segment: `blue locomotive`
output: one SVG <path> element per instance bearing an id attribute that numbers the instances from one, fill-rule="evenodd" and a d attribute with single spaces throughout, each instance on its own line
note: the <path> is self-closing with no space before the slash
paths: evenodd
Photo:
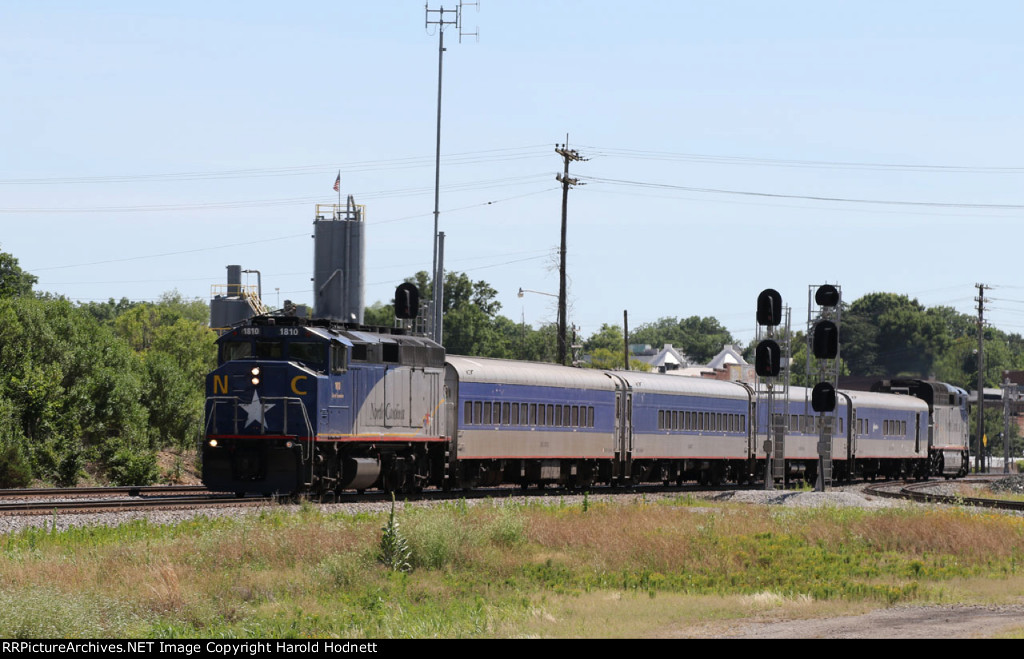
<path id="1" fill-rule="evenodd" d="M 218 338 L 218 367 L 206 377 L 206 429 L 202 455 L 204 485 L 216 491 L 279 493 L 306 491 L 324 493 L 346 489 L 365 490 L 373 485 L 402 492 L 440 484 L 447 441 L 442 422 L 444 354 L 442 349 L 427 339 L 400 334 L 343 328 L 329 323 L 310 323 L 298 318 L 262 316 Z"/>
<path id="2" fill-rule="evenodd" d="M 331 493 L 375 488 L 410 493 L 426 487 L 459 488 L 505 484 L 586 487 L 597 484 L 749 482 L 764 475 L 768 414 L 750 388 L 740 383 L 646 373 L 572 368 L 549 364 L 446 355 L 435 342 L 397 330 L 375 329 L 283 316 L 260 316 L 218 338 L 218 366 L 206 379 L 206 432 L 202 450 L 203 480 L 210 490 L 244 493 Z M 910 380 L 878 383 L 874 392 L 841 391 L 831 433 L 832 478 L 965 475 L 968 463 L 965 392 L 941 383 Z M 817 468 L 820 417 L 810 411 L 808 391 L 793 387 L 774 424 L 784 435 L 783 479 L 813 479 Z"/>

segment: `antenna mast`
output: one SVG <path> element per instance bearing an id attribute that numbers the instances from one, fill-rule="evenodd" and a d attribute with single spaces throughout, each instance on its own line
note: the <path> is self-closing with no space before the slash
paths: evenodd
<path id="1" fill-rule="evenodd" d="M 476 6 L 479 11 L 479 2 L 467 3 L 461 1 L 456 9 L 446 9 L 442 6 L 438 9 L 430 9 L 429 4 L 425 4 L 425 26 L 437 25 L 439 38 L 436 151 L 435 168 L 435 187 L 432 270 L 433 290 L 431 307 L 433 319 L 431 325 L 432 338 L 438 343 L 442 343 L 443 331 L 443 273 L 439 267 L 439 193 L 442 92 L 443 54 L 445 50 L 443 37 L 445 26 L 453 25 L 459 32 L 459 43 L 463 36 L 476 36 L 479 40 L 479 31 L 472 33 L 462 33 L 462 10 L 465 5 Z"/>

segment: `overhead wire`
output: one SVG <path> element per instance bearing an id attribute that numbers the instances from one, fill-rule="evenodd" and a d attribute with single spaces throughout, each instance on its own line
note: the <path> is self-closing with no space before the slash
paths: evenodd
<path id="1" fill-rule="evenodd" d="M 325 203 L 322 194 L 314 197 L 302 197 L 245 201 L 211 202 L 188 204 L 167 204 L 120 206 L 108 206 L 65 208 L 42 207 L 28 208 L 0 208 L 0 214 L 34 214 L 107 213 L 192 211 L 255 208 L 321 203 Z M 544 173 L 510 177 L 453 183 L 441 186 L 442 190 L 453 192 L 479 190 L 520 185 L 549 180 L 549 175 Z M 360 199 L 391 198 L 430 194 L 434 193 L 432 187 L 411 188 L 371 191 L 360 194 Z"/>
<path id="2" fill-rule="evenodd" d="M 1015 174 L 1024 173 L 1024 166 L 1007 166 L 937 165 L 918 163 L 906 164 L 902 163 L 858 162 L 793 159 L 779 159 L 745 156 L 728 156 L 678 152 L 669 152 L 635 149 L 612 148 L 593 146 L 580 146 L 581 149 L 586 149 L 591 159 L 610 156 L 635 159 L 690 162 L 706 164 L 758 166 L 793 168 L 839 169 L 885 171 L 909 171 L 939 173 L 962 173 Z"/>
<path id="3" fill-rule="evenodd" d="M 156 258 L 238 247 L 277 241 L 308 237 L 308 232 L 278 237 L 185 250 L 127 257 L 83 263 L 31 268 L 32 273 L 58 269 L 63 269 Z M 545 190 L 537 191 L 500 199 L 496 199 L 442 211 L 443 213 L 448 214 L 475 208 L 485 207 L 557 189 L 558 188 L 546 188 Z M 427 214 L 417 215 L 374 222 L 370 224 L 383 224 L 430 216 Z M 121 282 L 96 282 L 100 283 L 123 283 Z"/>
<path id="4" fill-rule="evenodd" d="M 282 167 L 253 168 L 144 174 L 65 177 L 48 177 L 0 179 L 0 185 L 62 185 L 82 183 L 120 183 L 166 181 L 219 180 L 225 179 L 301 175 L 333 172 L 339 169 L 343 172 L 368 171 L 434 166 L 436 156 L 412 156 L 390 159 L 358 161 L 342 164 L 328 163 Z M 446 165 L 464 165 L 545 157 L 549 155 L 547 151 L 539 152 L 540 144 L 520 147 L 510 147 L 441 155 Z"/>
<path id="5" fill-rule="evenodd" d="M 868 199 L 811 195 L 803 195 L 698 187 L 661 183 L 578 175 L 579 179 L 589 182 L 657 189 L 679 190 L 686 192 L 731 195 L 763 198 L 792 199 L 812 201 L 921 207 L 997 210 L 1024 210 L 1024 204 L 996 204 L 953 202 L 935 202 Z"/>

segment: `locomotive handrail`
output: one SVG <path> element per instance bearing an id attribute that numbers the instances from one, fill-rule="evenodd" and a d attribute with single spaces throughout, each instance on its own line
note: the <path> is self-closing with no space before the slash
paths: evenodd
<path id="1" fill-rule="evenodd" d="M 281 396 L 283 397 L 268 397 L 261 399 L 265 404 L 277 401 L 283 404 L 283 413 L 282 434 L 287 434 L 289 428 L 288 417 L 288 409 L 294 405 L 298 407 L 301 413 L 303 423 L 306 429 L 309 440 L 308 453 L 303 455 L 304 460 L 312 459 L 313 445 L 315 437 L 312 425 L 305 406 L 299 398 Z M 240 435 L 239 424 L 239 414 L 240 400 L 233 396 L 211 396 L 206 399 L 207 403 L 213 403 L 207 418 L 205 431 L 208 436 L 211 425 L 216 426 L 217 409 L 222 404 L 229 404 L 232 408 L 233 434 Z M 258 436 L 268 434 L 265 424 L 260 424 Z"/>

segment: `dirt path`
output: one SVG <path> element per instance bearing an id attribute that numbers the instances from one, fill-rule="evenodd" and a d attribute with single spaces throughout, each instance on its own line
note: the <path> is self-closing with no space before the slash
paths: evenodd
<path id="1" fill-rule="evenodd" d="M 731 638 L 758 639 L 762 638 L 901 639 L 916 639 L 987 638 L 1015 633 L 1024 634 L 1024 605 L 980 606 L 945 605 L 947 606 L 897 607 L 875 611 L 864 615 L 788 621 L 759 621 L 750 619 L 712 624 L 698 630 L 690 629 L 673 637 Z"/>

